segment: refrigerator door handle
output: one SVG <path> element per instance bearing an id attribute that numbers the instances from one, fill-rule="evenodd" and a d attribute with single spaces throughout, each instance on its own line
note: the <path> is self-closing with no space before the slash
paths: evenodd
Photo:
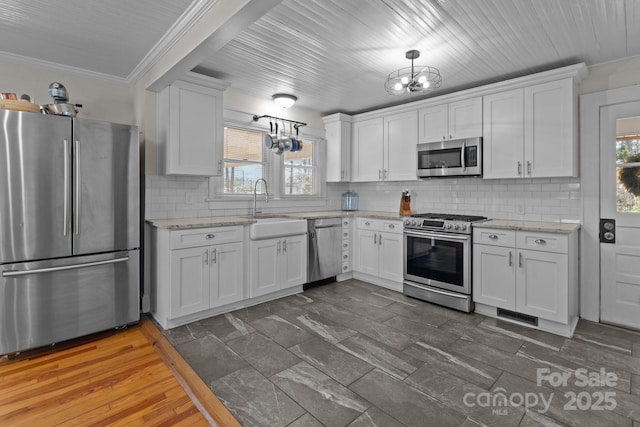
<path id="1" fill-rule="evenodd" d="M 70 217 L 71 206 L 70 205 L 71 202 L 70 197 L 70 189 L 71 171 L 69 163 L 70 157 L 70 142 L 68 139 L 64 139 L 64 176 L 63 183 L 64 187 L 63 196 L 64 201 L 63 212 L 64 221 L 63 228 L 63 235 L 66 236 L 69 234 Z"/>
<path id="2" fill-rule="evenodd" d="M 74 178 L 75 184 L 74 205 L 74 234 L 78 235 L 80 228 L 79 220 L 80 216 L 79 212 L 80 208 L 81 186 L 80 163 L 80 141 L 75 139 L 74 150 Z"/>
<path id="3" fill-rule="evenodd" d="M 102 261 L 98 261 L 94 262 L 78 264 L 69 265 L 57 267 L 53 267 L 29 270 L 3 271 L 2 276 L 5 277 L 12 277 L 53 272 L 83 268 L 125 262 L 129 260 L 129 256 L 126 257 Z"/>

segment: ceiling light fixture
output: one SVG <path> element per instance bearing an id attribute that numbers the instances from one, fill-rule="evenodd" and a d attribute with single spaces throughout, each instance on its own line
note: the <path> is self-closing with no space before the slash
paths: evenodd
<path id="1" fill-rule="evenodd" d="M 297 100 L 297 97 L 293 95 L 278 93 L 280 94 L 275 94 L 272 96 L 274 103 L 278 106 L 282 108 L 288 108 L 292 106 Z"/>
<path id="2" fill-rule="evenodd" d="M 406 52 L 405 57 L 411 60 L 411 66 L 398 69 L 387 76 L 385 83 L 385 89 L 389 94 L 398 95 L 410 94 L 438 88 L 441 84 L 441 77 L 440 72 L 437 68 L 428 66 L 414 66 L 414 60 L 420 56 L 419 50 L 410 50 Z"/>

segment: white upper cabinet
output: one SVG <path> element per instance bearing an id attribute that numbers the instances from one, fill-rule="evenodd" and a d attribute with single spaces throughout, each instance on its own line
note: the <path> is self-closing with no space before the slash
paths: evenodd
<path id="1" fill-rule="evenodd" d="M 577 175 L 576 93 L 573 78 L 566 78 L 556 81 L 548 82 L 484 96 L 484 167 L 483 178 L 502 178 L 568 177 Z"/>
<path id="2" fill-rule="evenodd" d="M 417 114 L 415 110 L 362 121 L 354 121 L 353 126 L 353 158 L 352 181 L 399 181 L 416 180 L 417 155 L 416 151 L 417 137 Z"/>
<path id="3" fill-rule="evenodd" d="M 442 140 L 468 138 L 482 136 L 482 118 L 483 110 L 482 97 L 471 98 L 444 104 L 423 108 L 419 110 L 419 133 L 418 137 L 419 143 L 444 141 Z"/>
<path id="4" fill-rule="evenodd" d="M 223 116 L 223 91 L 229 84 L 218 80 L 190 73 L 182 80 L 177 81 L 159 93 L 158 100 L 158 171 L 163 174 L 214 176 L 222 173 L 224 127 Z"/>
<path id="5" fill-rule="evenodd" d="M 352 130 L 351 117 L 341 113 L 337 113 L 332 115 L 323 117 L 325 128 L 327 144 L 326 155 L 326 182 L 349 182 L 351 179 L 351 140 Z"/>

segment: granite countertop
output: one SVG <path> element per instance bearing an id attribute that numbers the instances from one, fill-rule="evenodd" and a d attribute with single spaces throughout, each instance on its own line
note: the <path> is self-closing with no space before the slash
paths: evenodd
<path id="1" fill-rule="evenodd" d="M 489 228 L 530 231 L 556 233 L 569 234 L 580 229 L 581 225 L 576 223 L 545 222 L 537 221 L 511 220 L 499 219 L 491 219 L 486 221 L 474 223 L 473 228 Z"/>
<path id="2" fill-rule="evenodd" d="M 266 218 L 279 217 L 301 219 L 314 219 L 338 217 L 347 217 L 351 218 L 360 217 L 365 217 L 381 219 L 400 220 L 403 218 L 398 213 L 373 211 L 313 211 L 311 212 L 262 214 L 257 217 L 247 216 L 231 216 L 209 217 L 170 219 L 152 219 L 146 221 L 154 227 L 165 229 L 179 229 L 202 228 L 239 225 L 246 225 L 255 223 L 258 218 Z"/>

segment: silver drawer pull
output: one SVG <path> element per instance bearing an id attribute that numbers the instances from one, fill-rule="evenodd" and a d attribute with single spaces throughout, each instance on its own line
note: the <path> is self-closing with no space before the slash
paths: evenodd
<path id="1" fill-rule="evenodd" d="M 349 222 L 348 221 L 344 221 L 343 224 L 343 225 L 347 226 L 345 225 L 349 225 Z"/>
<path id="2" fill-rule="evenodd" d="M 216 236 L 215 235 L 211 233 L 209 234 L 208 234 L 205 236 L 207 240 L 208 239 L 212 239 Z"/>
<path id="3" fill-rule="evenodd" d="M 494 240 L 498 239 L 498 235 L 492 234 L 488 236 L 489 238 L 490 239 Z"/>
<path id="4" fill-rule="evenodd" d="M 345 254 L 343 257 L 343 259 L 348 259 L 348 255 Z"/>
<path id="5" fill-rule="evenodd" d="M 535 243 L 541 245 L 545 245 L 547 243 L 546 240 L 542 239 L 537 239 L 536 238 Z"/>
<path id="6" fill-rule="evenodd" d="M 366 226 L 370 226 L 372 224 L 368 221 L 366 222 L 365 223 Z"/>
<path id="7" fill-rule="evenodd" d="M 391 229 L 394 229 L 395 227 L 395 225 L 394 224 L 390 224 L 387 226 Z"/>

